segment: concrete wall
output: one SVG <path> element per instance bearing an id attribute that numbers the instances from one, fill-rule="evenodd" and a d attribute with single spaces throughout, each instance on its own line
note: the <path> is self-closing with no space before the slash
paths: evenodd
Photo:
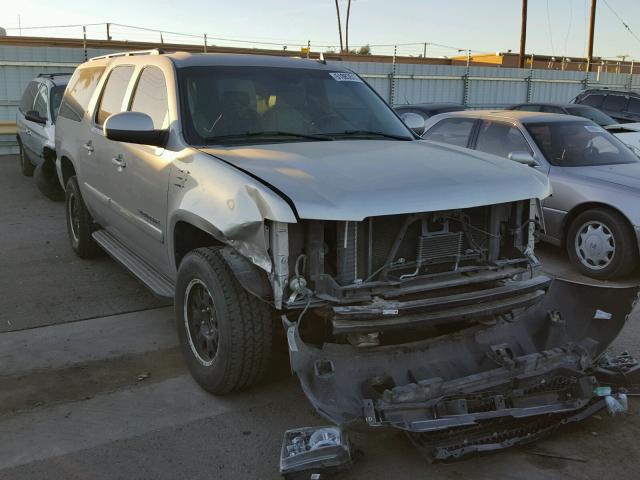
<path id="1" fill-rule="evenodd" d="M 590 72 L 588 79 L 586 72 L 547 70 L 533 70 L 497 67 L 469 67 L 464 66 L 369 62 L 329 61 L 337 65 L 350 68 L 361 75 L 388 102 L 395 105 L 422 102 L 452 102 L 461 103 L 471 108 L 500 108 L 511 104 L 529 101 L 566 102 L 587 86 L 594 87 L 627 88 L 640 89 L 640 75 Z M 84 61 L 85 53 L 82 48 L 2 45 L 0 49 L 0 121 L 14 121 L 16 111 L 22 92 L 30 80 L 39 73 L 72 71 L 75 65 Z M 18 152 L 12 135 L 0 135 L 0 154 Z M 106 49 L 88 48 L 86 56 L 90 57 L 113 52 Z"/>

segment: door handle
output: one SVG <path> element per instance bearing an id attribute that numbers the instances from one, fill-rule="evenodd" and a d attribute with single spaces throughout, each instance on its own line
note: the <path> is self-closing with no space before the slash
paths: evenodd
<path id="1" fill-rule="evenodd" d="M 92 153 L 94 151 L 94 147 L 92 145 L 91 141 L 86 142 L 83 146 L 86 150 L 88 153 Z"/>
<path id="2" fill-rule="evenodd" d="M 112 164 L 116 166 L 118 171 L 122 171 L 125 167 L 126 169 L 126 164 L 121 155 L 117 155 L 117 156 L 112 158 Z"/>

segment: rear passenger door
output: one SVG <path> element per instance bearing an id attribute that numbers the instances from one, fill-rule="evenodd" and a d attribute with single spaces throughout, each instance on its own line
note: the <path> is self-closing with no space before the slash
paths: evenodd
<path id="1" fill-rule="evenodd" d="M 96 195 L 97 190 L 95 186 L 100 177 L 96 158 L 93 154 L 91 116 L 88 112 L 97 87 L 105 70 L 103 66 L 78 68 L 72 76 L 60 105 L 56 122 L 56 152 L 59 158 L 68 157 L 74 165 L 78 182 L 84 201 L 95 220 L 101 223 L 108 204 Z"/>

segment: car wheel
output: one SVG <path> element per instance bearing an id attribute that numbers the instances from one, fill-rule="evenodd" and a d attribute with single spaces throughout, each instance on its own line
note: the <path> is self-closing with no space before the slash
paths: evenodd
<path id="1" fill-rule="evenodd" d="M 34 180 L 39 190 L 44 196 L 53 201 L 61 201 L 65 200 L 65 193 L 60 184 L 55 170 L 55 166 L 48 160 L 44 161 L 34 169 Z"/>
<path id="2" fill-rule="evenodd" d="M 184 357 L 191 374 L 202 388 L 214 394 L 224 394 L 250 386 L 262 379 L 268 370 L 272 351 L 272 322 L 270 306 L 246 291 L 240 284 L 216 248 L 200 248 L 187 254 L 180 264 L 177 277 L 175 297 L 176 324 Z"/>
<path id="3" fill-rule="evenodd" d="M 68 180 L 65 193 L 65 205 L 67 229 L 72 249 L 81 258 L 91 258 L 96 256 L 100 253 L 100 249 L 93 239 L 92 234 L 95 229 L 95 224 L 83 201 L 76 177 L 72 176 Z"/>
<path id="4" fill-rule="evenodd" d="M 33 176 L 34 172 L 34 168 L 35 168 L 31 162 L 28 158 L 21 143 L 22 142 L 18 142 L 19 146 L 19 157 L 22 174 L 29 177 Z"/>
<path id="5" fill-rule="evenodd" d="M 593 278 L 604 280 L 622 277 L 628 274 L 636 267 L 638 256 L 638 246 L 633 232 L 624 217 L 614 211 L 606 209 L 592 209 L 579 214 L 570 225 L 566 242 L 569 257 L 575 267 L 582 273 Z"/>

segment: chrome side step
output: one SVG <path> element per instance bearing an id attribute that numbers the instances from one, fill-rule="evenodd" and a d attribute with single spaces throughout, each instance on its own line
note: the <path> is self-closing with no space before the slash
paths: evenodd
<path id="1" fill-rule="evenodd" d="M 110 256 L 128 270 L 158 297 L 173 300 L 175 287 L 173 283 L 150 266 L 124 245 L 110 233 L 105 230 L 98 230 L 91 235 L 99 246 L 105 250 Z"/>

